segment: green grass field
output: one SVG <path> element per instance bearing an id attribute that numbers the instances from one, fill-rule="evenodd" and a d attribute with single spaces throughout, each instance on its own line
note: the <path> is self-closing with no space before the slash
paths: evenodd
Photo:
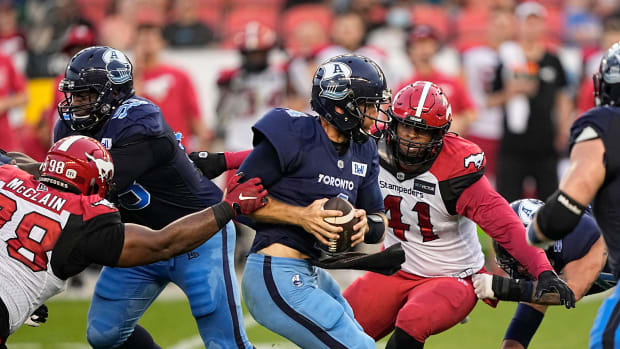
<path id="1" fill-rule="evenodd" d="M 49 322 L 38 328 L 22 327 L 9 340 L 9 349 L 77 349 L 88 348 L 85 337 L 86 319 L 88 301 L 75 301 L 60 300 L 47 303 L 50 310 Z M 427 341 L 426 348 L 498 348 L 506 328 L 516 307 L 515 303 L 502 302 L 495 310 L 480 302 L 470 315 L 470 321 L 463 325 L 459 325 Z M 587 347 L 589 330 L 601 301 L 600 298 L 578 303 L 576 309 L 569 310 L 559 307 L 551 308 L 531 344 L 530 348 L 558 349 Z M 140 322 L 145 327 L 150 330 L 158 343 L 164 348 L 180 349 L 203 348 L 187 302 L 179 301 L 157 301 L 147 312 Z M 258 348 L 297 348 L 285 340 L 252 321 L 247 313 L 246 325 L 249 337 Z M 383 348 L 385 340 L 378 344 L 378 348 Z"/>

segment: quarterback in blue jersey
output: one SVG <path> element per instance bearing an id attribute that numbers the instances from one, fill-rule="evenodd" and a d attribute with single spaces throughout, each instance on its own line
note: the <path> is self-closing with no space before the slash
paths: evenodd
<path id="1" fill-rule="evenodd" d="M 591 203 L 593 214 L 604 238 L 608 248 L 610 267 L 616 279 L 620 277 L 620 183 L 620 115 L 620 41 L 611 47 L 602 58 L 599 70 L 594 76 L 595 101 L 597 106 L 589 110 L 574 122 L 571 129 L 570 144 L 570 161 L 568 169 L 561 181 L 558 191 L 547 199 L 546 203 L 537 213 L 527 232 L 528 242 L 541 247 L 550 241 L 563 239 L 579 222 L 587 206 Z M 590 334 L 590 348 L 607 348 L 620 347 L 620 291 L 617 287 L 613 294 L 605 300 L 599 310 Z"/>
<path id="2" fill-rule="evenodd" d="M 345 55 L 335 57 L 321 64 L 314 75 L 311 104 L 319 117 L 287 109 L 272 109 L 254 125 L 254 148 L 240 167 L 240 171 L 251 177 L 260 177 L 271 195 L 268 204 L 254 214 L 256 234 L 245 269 L 242 282 L 243 297 L 249 311 L 258 323 L 287 338 L 303 348 L 376 348 L 374 340 L 366 334 L 355 319 L 351 308 L 341 294 L 339 285 L 327 272 L 311 263 L 319 257 L 321 244 L 326 245 L 329 238 L 337 238 L 341 228 L 326 223 L 322 218 L 342 214 L 338 211 L 321 209 L 323 204 L 330 197 L 339 196 L 350 201 L 356 207 L 355 214 L 361 221 L 354 226 L 353 245 L 363 242 L 378 243 L 383 237 L 386 226 L 383 202 L 377 180 L 379 169 L 376 142 L 368 141 L 372 124 L 380 121 L 379 113 L 381 104 L 390 102 L 383 72 L 374 62 L 364 56 Z"/>
<path id="3" fill-rule="evenodd" d="M 154 229 L 160 229 L 178 218 L 205 208 L 219 201 L 223 193 L 210 181 L 201 175 L 180 146 L 158 107 L 148 100 L 134 95 L 132 65 L 122 52 L 108 47 L 90 47 L 79 52 L 70 61 L 59 87 L 67 98 L 58 105 L 61 121 L 57 123 L 54 132 L 54 140 L 77 134 L 90 136 L 100 141 L 111 153 L 115 168 L 115 191 L 109 198 L 118 205 L 123 223 L 138 223 Z M 148 346 L 150 335 L 136 323 L 149 306 L 169 282 L 177 284 L 187 295 L 192 313 L 206 347 L 238 348 L 252 348 L 244 331 L 238 288 L 234 272 L 233 257 L 235 242 L 235 226 L 230 222 L 210 240 L 187 254 L 146 266 L 125 269 L 104 267 L 96 286 L 88 317 L 87 339 L 93 348 L 150 348 L 158 346 Z"/>
<path id="4" fill-rule="evenodd" d="M 497 264 L 511 277 L 507 278 L 498 275 L 480 274 L 474 277 L 475 291 L 479 298 L 492 298 L 520 302 L 504 337 L 501 349 L 526 349 L 541 323 L 548 305 L 560 305 L 558 294 L 546 294 L 537 299 L 534 293 L 535 285 L 534 279 L 526 270 L 511 254 L 498 244 L 494 243 Z M 590 212 L 586 212 L 572 231 L 561 240 L 557 241 L 545 250 L 547 257 L 555 270 L 566 282 L 574 293 L 577 301 L 587 295 L 603 292 L 617 284 L 607 263 L 607 250 L 599 229 Z M 510 204 L 527 228 L 544 202 L 534 199 L 521 199 Z"/>

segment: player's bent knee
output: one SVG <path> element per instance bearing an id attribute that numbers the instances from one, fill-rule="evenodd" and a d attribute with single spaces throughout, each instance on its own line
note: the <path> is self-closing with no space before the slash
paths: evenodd
<path id="1" fill-rule="evenodd" d="M 123 343 L 124 340 L 121 336 L 120 330 L 118 326 L 114 326 L 110 327 L 103 324 L 95 320 L 88 324 L 87 333 L 87 340 L 91 347 L 95 349 L 104 349 L 113 348 L 118 346 Z"/>

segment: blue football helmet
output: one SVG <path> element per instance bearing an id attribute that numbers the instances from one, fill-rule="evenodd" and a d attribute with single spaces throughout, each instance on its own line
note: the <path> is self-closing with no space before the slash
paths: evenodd
<path id="1" fill-rule="evenodd" d="M 602 58 L 601 61 L 598 72 L 593 75 L 595 102 L 597 106 L 606 105 L 614 106 L 616 105 L 620 105 L 620 41 L 610 47 Z"/>
<path id="2" fill-rule="evenodd" d="M 520 263 L 505 249 L 495 241 L 493 241 L 493 245 L 495 252 L 497 265 L 502 269 L 513 279 L 520 279 L 535 280 L 535 278 L 528 272 L 524 266 Z M 510 205 L 522 222 L 526 229 L 532 221 L 536 213 L 545 203 L 536 199 L 520 199 L 512 202 Z"/>
<path id="3" fill-rule="evenodd" d="M 379 138 L 382 132 L 373 135 L 366 131 L 363 126 L 364 117 L 374 120 L 377 130 L 381 131 L 387 128 L 379 124 L 389 122 L 389 115 L 381 118 L 378 113 L 376 118 L 366 113 L 367 108 L 376 108 L 381 111 L 380 105 L 389 103 L 391 95 L 387 87 L 385 76 L 380 67 L 372 60 L 363 56 L 351 54 L 347 54 L 334 57 L 321 64 L 314 74 L 311 103 L 312 109 L 320 115 L 340 132 L 359 143 L 364 143 L 371 137 Z M 337 112 L 336 107 L 342 109 L 343 113 Z"/>
<path id="4" fill-rule="evenodd" d="M 125 54 L 118 50 L 105 46 L 94 46 L 82 50 L 72 57 L 66 69 L 64 79 L 60 82 L 58 89 L 65 94 L 65 99 L 59 103 L 58 109 L 61 119 L 74 131 L 92 131 L 97 129 L 113 112 L 117 107 L 134 94 L 133 83 L 133 69 L 131 63 Z"/>

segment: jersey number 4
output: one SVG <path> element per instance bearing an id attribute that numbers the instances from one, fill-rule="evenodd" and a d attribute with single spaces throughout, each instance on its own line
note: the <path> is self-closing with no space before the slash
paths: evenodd
<path id="1" fill-rule="evenodd" d="M 390 213 L 390 217 L 388 224 L 393 230 L 395 235 L 401 240 L 406 241 L 405 232 L 409 230 L 411 224 L 407 224 L 402 221 L 401 204 L 402 196 L 388 195 L 384 200 L 385 211 Z M 439 236 L 433 233 L 433 226 L 430 219 L 430 208 L 429 204 L 422 202 L 417 202 L 412 209 L 418 216 L 418 224 L 422 237 L 422 242 L 427 242 L 435 240 L 439 238 Z"/>
<path id="2" fill-rule="evenodd" d="M 9 255 L 21 262 L 34 271 L 42 271 L 47 269 L 48 260 L 46 252 L 52 250 L 59 235 L 62 229 L 60 223 L 37 212 L 31 212 L 24 215 L 18 224 L 15 233 L 17 237 L 6 240 Z M 0 194 L 0 221 L 5 223 L 0 225 L 0 229 L 11 219 L 17 208 L 15 201 L 7 196 Z"/>

